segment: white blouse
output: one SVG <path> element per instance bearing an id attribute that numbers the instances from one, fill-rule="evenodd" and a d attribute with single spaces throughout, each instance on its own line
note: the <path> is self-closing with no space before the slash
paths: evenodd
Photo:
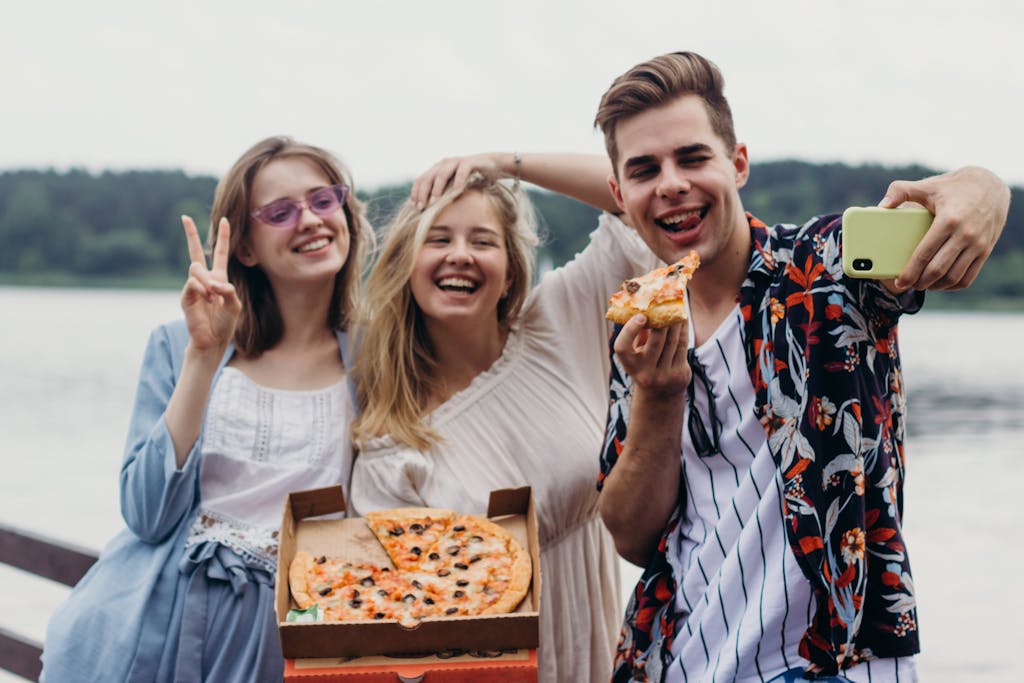
<path id="1" fill-rule="evenodd" d="M 404 505 L 444 507 L 470 513 L 485 513 L 491 490 L 530 485 L 533 489 L 540 533 L 542 581 L 540 668 L 542 681 L 607 681 L 622 618 L 617 557 L 612 541 L 597 514 L 598 463 L 608 404 L 608 325 L 603 318 L 609 296 L 627 279 L 653 268 L 658 262 L 635 233 L 613 216 L 603 215 L 588 247 L 569 264 L 545 275 L 528 297 L 519 320 L 510 333 L 501 357 L 462 391 L 434 410 L 427 419 L 444 441 L 423 452 L 397 443 L 388 435 L 374 440 L 357 456 L 353 472 L 351 500 L 356 513 Z"/>
<path id="2" fill-rule="evenodd" d="M 223 370 L 211 393 L 201 449 L 200 506 L 186 542 L 186 548 L 208 541 L 220 542 L 251 563 L 273 572 L 276 566 L 279 526 L 288 492 L 341 484 L 347 493 L 353 456 L 347 430 L 355 411 L 344 379 L 329 388 L 306 391 L 272 389 L 257 384 L 241 371 L 228 365 Z M 281 504 L 267 505 L 267 500 L 278 500 Z"/>

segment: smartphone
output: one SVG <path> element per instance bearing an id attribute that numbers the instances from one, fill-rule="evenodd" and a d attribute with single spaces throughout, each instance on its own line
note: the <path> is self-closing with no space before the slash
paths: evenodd
<path id="1" fill-rule="evenodd" d="M 927 209 L 914 207 L 890 209 L 875 207 L 849 207 L 842 215 L 842 262 L 844 272 L 849 276 L 859 278 L 882 279 L 895 278 L 907 264 L 913 252 L 930 227 L 934 217 Z"/>

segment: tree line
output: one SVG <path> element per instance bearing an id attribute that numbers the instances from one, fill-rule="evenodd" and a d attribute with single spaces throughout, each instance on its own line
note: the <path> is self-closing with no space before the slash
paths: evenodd
<path id="1" fill-rule="evenodd" d="M 0 173 L 0 281 L 8 283 L 48 284 L 126 283 L 159 281 L 178 282 L 183 278 L 188 260 L 178 216 L 188 213 L 202 225 L 210 210 L 216 179 L 208 176 L 191 176 L 179 171 L 142 170 L 93 174 L 78 169 L 62 172 L 52 170 L 17 170 Z M 818 213 L 841 213 L 847 206 L 875 205 L 893 178 L 913 180 L 935 174 L 936 170 L 920 166 L 821 164 L 793 160 L 758 163 L 741 194 L 746 208 L 766 222 L 801 222 Z M 978 282 L 956 298 L 966 301 L 995 298 L 1024 300 L 1024 190 L 1014 187 L 1007 227 Z M 597 211 L 576 201 L 546 192 L 530 190 L 544 239 L 539 258 L 544 263 L 557 267 L 582 249 L 595 223 Z M 409 183 L 360 192 L 374 226 L 382 230 L 409 193 Z"/>

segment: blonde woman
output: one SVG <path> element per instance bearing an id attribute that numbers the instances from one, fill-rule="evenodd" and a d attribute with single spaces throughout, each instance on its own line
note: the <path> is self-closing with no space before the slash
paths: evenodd
<path id="1" fill-rule="evenodd" d="M 360 452 L 354 467 L 351 498 L 357 512 L 404 505 L 446 507 L 469 512 L 484 513 L 491 489 L 532 485 L 537 505 L 543 577 L 540 661 L 542 681 L 596 681 L 609 679 L 614 642 L 621 622 L 617 557 L 612 543 L 597 514 L 597 461 L 607 408 L 608 330 L 602 316 L 608 296 L 623 280 L 654 265 L 650 254 L 631 229 L 612 216 L 603 214 L 587 248 L 566 266 L 548 273 L 531 289 L 535 230 L 524 198 L 492 178 L 516 174 L 606 206 L 611 198 L 587 195 L 587 188 L 606 188 L 607 161 L 588 157 L 489 155 L 443 162 L 417 181 L 417 190 L 396 219 L 366 286 L 367 318 L 355 367 L 360 415 L 352 427 Z M 436 186 L 437 201 L 425 206 Z"/>
<path id="2" fill-rule="evenodd" d="M 182 293 L 183 320 L 161 326 L 153 332 L 145 353 L 120 477 L 122 513 L 128 527 L 107 545 L 99 560 L 49 621 L 42 674 L 47 681 L 281 681 L 284 667 L 272 603 L 278 527 L 283 503 L 288 491 L 339 483 L 347 487 L 352 460 L 347 431 L 354 409 L 346 381 L 345 332 L 353 312 L 366 244 L 372 233 L 348 175 L 330 153 L 280 136 L 259 142 L 242 155 L 218 185 L 211 215 L 212 264 L 208 265 L 195 224 L 183 217 L 192 265 Z"/>

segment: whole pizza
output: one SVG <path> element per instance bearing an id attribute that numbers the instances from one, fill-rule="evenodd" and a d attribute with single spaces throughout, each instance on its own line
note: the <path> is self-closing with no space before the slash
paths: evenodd
<path id="1" fill-rule="evenodd" d="M 458 514 L 451 510 L 428 508 L 401 508 L 367 513 L 365 520 L 393 562 L 394 568 L 344 561 L 301 551 L 296 554 L 289 569 L 289 582 L 293 599 L 301 610 L 317 605 L 322 621 L 396 620 L 405 625 L 413 625 L 425 617 L 446 616 L 470 616 L 512 612 L 528 593 L 532 576 L 532 563 L 529 555 L 504 528 L 482 517 Z"/>

